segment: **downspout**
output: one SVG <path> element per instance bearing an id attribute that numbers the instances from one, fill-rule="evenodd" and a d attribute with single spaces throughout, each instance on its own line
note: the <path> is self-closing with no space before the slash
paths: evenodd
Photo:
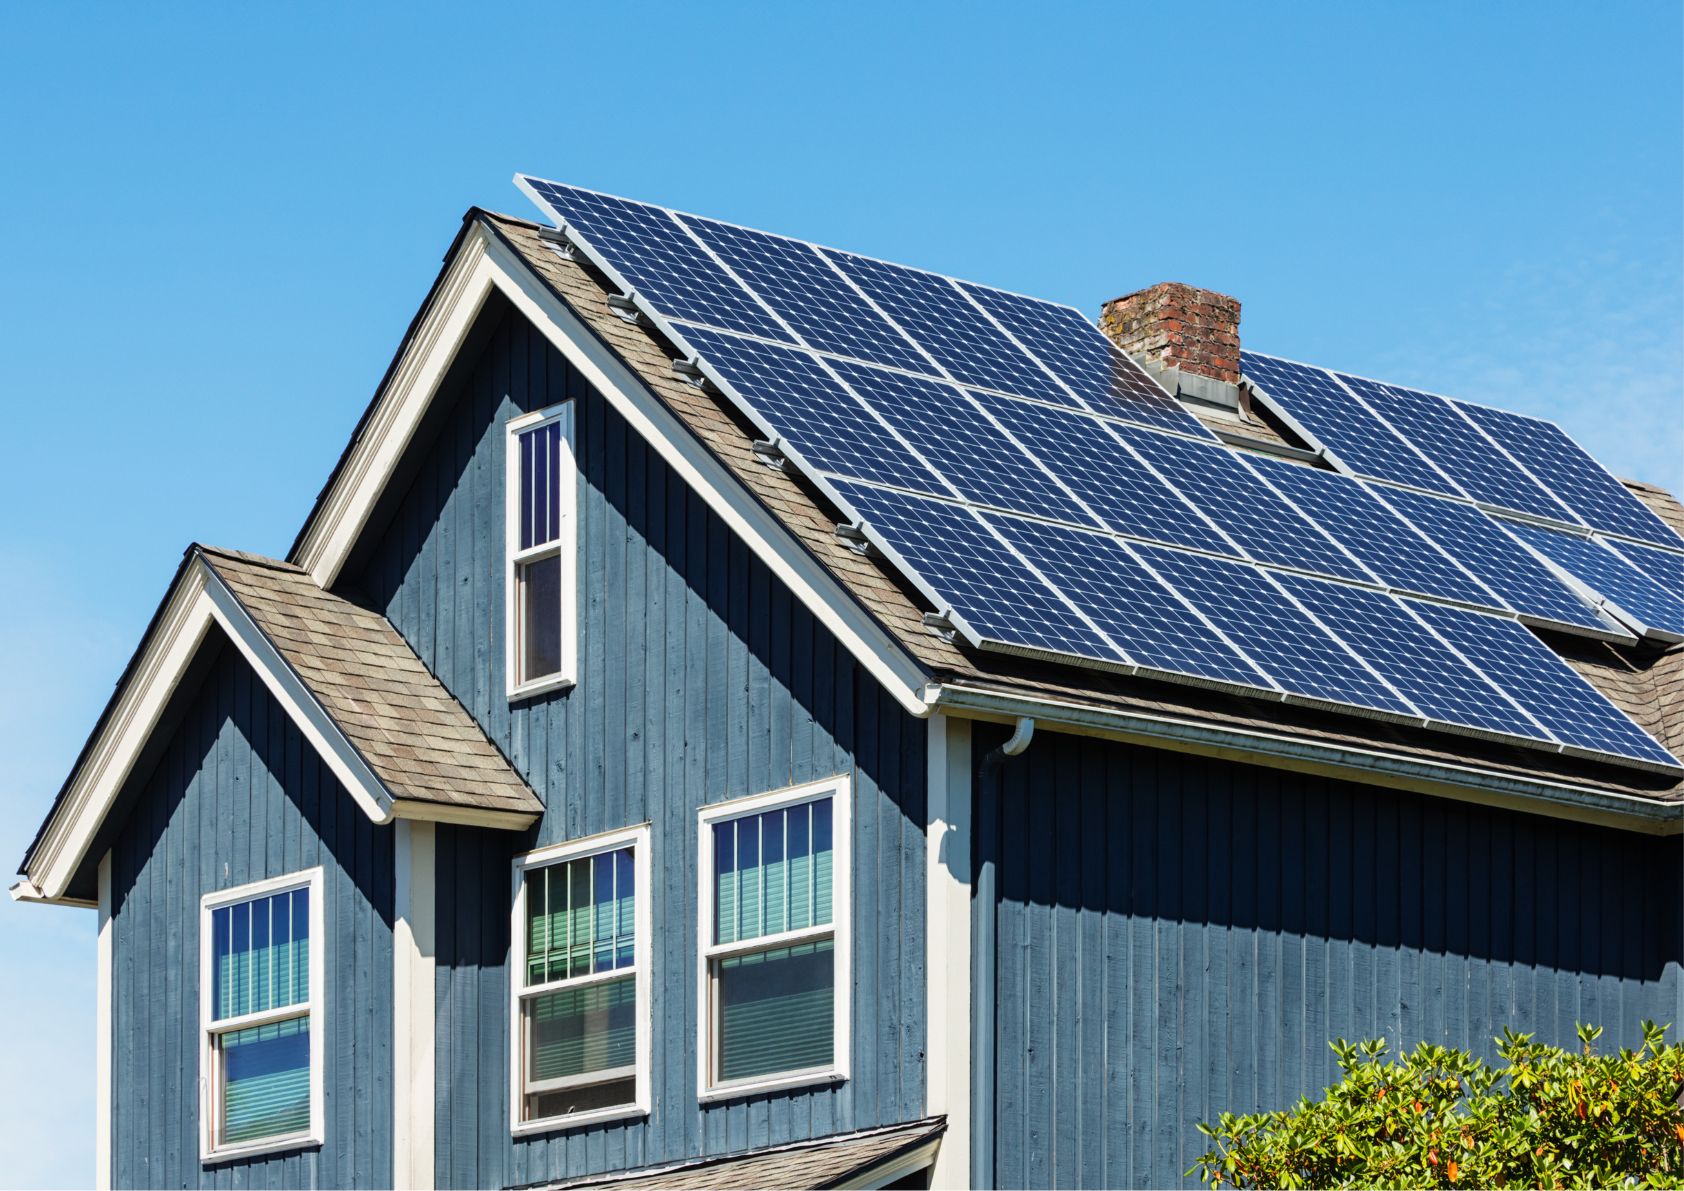
<path id="1" fill-rule="evenodd" d="M 997 1094 L 997 1068 L 995 1056 L 998 913 L 996 895 L 996 856 L 998 849 L 999 800 L 996 783 L 1005 758 L 1021 755 L 1033 740 L 1036 722 L 1032 716 L 1018 716 L 1011 737 L 985 755 L 979 766 L 976 794 L 979 801 L 972 819 L 976 853 L 974 897 L 981 908 L 972 942 L 973 970 L 983 976 L 974 982 L 972 1145 L 971 1170 L 973 1185 L 981 1190 L 995 1186 L 995 1114 Z"/>

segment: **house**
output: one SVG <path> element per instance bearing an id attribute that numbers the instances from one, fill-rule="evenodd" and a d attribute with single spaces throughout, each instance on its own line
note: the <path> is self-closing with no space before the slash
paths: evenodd
<path id="1" fill-rule="evenodd" d="M 284 560 L 193 545 L 23 862 L 15 898 L 98 909 L 98 1176 L 108 1186 L 1158 1186 L 1185 1182 L 1202 1119 L 1313 1094 L 1333 1076 L 1329 1038 L 1371 1036 L 1481 1046 L 1505 1024 L 1565 1042 L 1584 1019 L 1629 1042 L 1641 1018 L 1681 1022 L 1684 586 L 1666 578 L 1684 551 L 1684 506 L 1656 488 L 1616 485 L 1542 430 L 1434 405 L 1427 395 L 1239 352 L 1237 302 L 1182 286 L 1154 287 L 1105 308 L 1116 353 L 1051 307 L 810 247 L 527 180 L 559 227 L 471 209 L 361 423 Z M 1098 359 L 1127 414 L 1081 412 L 1061 371 Z M 847 477 L 867 465 L 919 467 L 960 494 L 940 500 Z M 1079 535 L 1058 517 L 991 517 L 1032 496 L 1100 516 Z M 918 403 L 964 368 L 983 369 L 960 408 Z M 977 409 L 1042 428 L 1032 466 L 1020 432 L 977 432 Z M 838 404 L 880 352 L 883 405 Z M 1526 466 L 1513 430 L 1565 462 Z M 1166 483 L 1183 456 L 1218 469 Z M 1450 429 L 1483 451 L 1430 450 Z"/>

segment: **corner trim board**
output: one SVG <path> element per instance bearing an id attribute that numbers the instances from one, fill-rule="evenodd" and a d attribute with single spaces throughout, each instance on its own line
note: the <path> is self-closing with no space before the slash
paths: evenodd
<path id="1" fill-rule="evenodd" d="M 393 1127 L 393 1185 L 415 1191 L 430 1191 L 435 1185 L 436 1042 L 435 1001 L 436 942 L 436 826 L 430 822 L 400 820 L 396 823 L 393 972 L 394 1084 Z"/>
<path id="2" fill-rule="evenodd" d="M 113 1186 L 114 1175 L 112 1163 L 113 1097 L 113 1005 L 114 939 L 111 918 L 113 906 L 112 853 L 108 850 L 101 858 L 98 869 L 98 927 L 97 942 L 95 1094 L 95 1187 L 100 1191 L 106 1191 Z"/>
<path id="3" fill-rule="evenodd" d="M 926 860 L 926 1079 L 928 1116 L 946 1115 L 948 1129 L 935 1159 L 930 1186 L 939 1189 L 971 1187 L 971 1089 L 972 967 L 971 942 L 972 848 L 971 721 L 937 712 L 928 722 Z"/>

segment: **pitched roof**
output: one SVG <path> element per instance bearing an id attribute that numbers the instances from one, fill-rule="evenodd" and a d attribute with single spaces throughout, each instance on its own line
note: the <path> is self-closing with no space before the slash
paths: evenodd
<path id="1" fill-rule="evenodd" d="M 941 1138 L 946 1126 L 945 1116 L 923 1120 L 654 1167 L 648 1167 L 540 1185 L 547 1191 L 578 1188 L 610 1188 L 627 1191 L 703 1191 L 720 1187 L 812 1189 L 857 1185 L 878 1185 L 899 1159 L 913 1158 L 913 1169 L 918 1169 L 916 1154 Z"/>
<path id="2" fill-rule="evenodd" d="M 26 877 L 12 895 L 33 900 L 88 901 L 94 844 L 166 717 L 166 708 L 190 694 L 189 677 L 206 635 L 219 624 L 358 804 L 378 823 L 396 817 L 475 822 L 513 828 L 527 826 L 543 812 L 543 804 L 475 722 L 381 615 L 345 596 L 321 590 L 306 572 L 287 562 L 194 544 L 188 551 L 97 723 L 18 868 Z"/>
<path id="3" fill-rule="evenodd" d="M 227 584 L 260 629 L 361 754 L 395 799 L 440 805 L 539 814 L 543 804 L 461 704 L 443 686 L 385 617 L 343 596 L 320 589 L 305 571 L 291 564 L 248 553 L 200 547 L 206 562 Z"/>
<path id="4" fill-rule="evenodd" d="M 1498 780 L 1541 781 L 1654 802 L 1684 802 L 1684 779 L 1612 765 L 1275 702 L 968 648 L 935 634 L 922 622 L 926 609 L 885 564 L 855 551 L 836 537 L 837 513 L 795 474 L 766 466 L 752 450 L 756 435 L 721 402 L 672 372 L 673 354 L 654 332 L 621 316 L 608 304 L 609 288 L 590 269 L 546 245 L 536 222 L 475 210 L 468 217 L 482 219 L 638 376 L 679 418 L 894 637 L 941 684 L 991 694 L 1055 700 L 1101 711 L 1133 713 L 1197 730 L 1210 727 L 1260 738 L 1284 734 L 1314 744 L 1460 768 L 1474 766 Z M 1577 641 L 1551 641 L 1604 693 L 1649 728 L 1670 712 L 1676 738 L 1678 659 L 1654 658 L 1652 645 L 1628 650 L 1585 650 Z M 1667 512 L 1684 525 L 1684 509 L 1658 489 L 1633 484 L 1641 496 L 1671 502 Z"/>

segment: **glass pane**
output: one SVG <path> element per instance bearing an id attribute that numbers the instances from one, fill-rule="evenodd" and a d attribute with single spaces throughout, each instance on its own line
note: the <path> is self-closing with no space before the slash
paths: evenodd
<path id="1" fill-rule="evenodd" d="M 212 1018 L 218 1021 L 245 1014 L 302 1003 L 308 999 L 309 979 L 308 888 L 253 899 L 217 909 L 212 914 Z"/>
<path id="2" fill-rule="evenodd" d="M 723 822 L 714 826 L 715 876 L 715 943 L 724 944 L 831 922 L 832 804 L 827 798 Z"/>
<path id="3" fill-rule="evenodd" d="M 527 1094 L 525 1099 L 525 1120 L 539 1120 L 599 1109 L 635 1104 L 636 1092 L 635 1074 L 620 1078 L 568 1087 L 552 1091 Z"/>
<path id="4" fill-rule="evenodd" d="M 518 580 L 519 610 L 517 620 L 517 655 L 521 681 L 528 681 L 558 673 L 561 667 L 561 559 L 558 554 L 520 565 Z"/>
<path id="5" fill-rule="evenodd" d="M 310 1124 L 309 1022 L 307 1017 L 227 1033 L 219 1038 L 223 1079 L 220 1139 L 226 1145 L 308 1131 Z"/>
<path id="6" fill-rule="evenodd" d="M 834 1059 L 834 965 L 833 940 L 826 940 L 716 961 L 715 970 L 719 1009 L 718 1078 L 721 1082 L 833 1065 Z"/>
<path id="7" fill-rule="evenodd" d="M 631 847 L 530 870 L 526 874 L 527 956 L 525 982 L 528 986 L 630 966 L 635 960 L 635 879 Z"/>
<path id="8" fill-rule="evenodd" d="M 559 421 L 522 432 L 518 437 L 520 468 L 519 495 L 519 541 L 521 550 L 556 540 L 560 528 L 561 425 Z"/>
<path id="9" fill-rule="evenodd" d="M 529 1112 L 535 1111 L 532 1101 L 548 1093 L 604 1081 L 587 1078 L 594 1074 L 629 1084 L 625 1102 L 633 1097 L 627 1076 L 636 1065 L 636 1005 L 635 976 L 626 977 L 578 988 L 565 988 L 529 998 L 522 1003 L 526 1026 L 526 1075 Z"/>

